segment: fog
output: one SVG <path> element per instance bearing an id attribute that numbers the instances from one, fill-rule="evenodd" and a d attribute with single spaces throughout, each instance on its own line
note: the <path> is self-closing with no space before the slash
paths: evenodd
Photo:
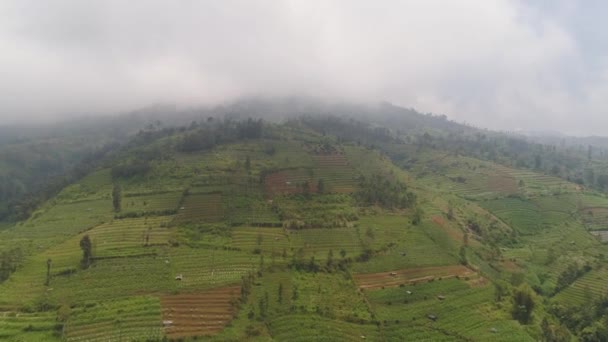
<path id="1" fill-rule="evenodd" d="M 387 101 L 424 112 L 443 114 L 454 120 L 492 129 L 556 130 L 573 134 L 608 134 L 608 117 L 605 113 L 605 100 L 608 96 L 607 26 L 601 17 L 608 5 L 600 1 L 540 1 L 533 5 L 523 1 L 436 0 L 404 1 L 154 1 L 43 1 L 7 0 L 0 2 L 0 116 L 3 122 L 54 120 L 71 116 L 123 112 L 156 103 L 169 103 L 185 106 L 217 103 L 245 96 L 289 96 L 298 95 L 361 101 Z"/>

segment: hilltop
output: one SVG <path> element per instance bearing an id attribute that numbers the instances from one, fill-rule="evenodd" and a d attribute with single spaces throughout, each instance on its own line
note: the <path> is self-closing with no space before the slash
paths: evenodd
<path id="1" fill-rule="evenodd" d="M 33 201 L 21 219 L 0 230 L 0 338 L 22 341 L 56 340 L 81 341 L 186 339 L 286 341 L 301 340 L 424 340 L 525 341 L 605 338 L 606 252 L 608 204 L 600 171 L 604 165 L 602 148 L 544 145 L 516 136 L 479 129 L 449 121 L 444 116 L 424 115 L 388 104 L 369 106 L 315 103 L 295 104 L 293 99 L 272 106 L 265 102 L 245 102 L 195 113 L 201 118 L 190 123 L 131 129 L 95 159 L 77 158 L 71 166 L 79 170 Z M 107 142 L 106 135 L 93 141 Z"/>

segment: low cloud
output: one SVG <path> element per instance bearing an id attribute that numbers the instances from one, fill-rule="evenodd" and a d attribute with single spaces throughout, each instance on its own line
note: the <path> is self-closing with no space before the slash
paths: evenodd
<path id="1" fill-rule="evenodd" d="M 0 2 L 0 115 L 5 121 L 47 119 L 69 114 L 125 111 L 153 103 L 166 102 L 188 105 L 212 103 L 250 95 L 306 95 L 370 101 L 388 101 L 422 111 L 445 114 L 455 120 L 496 129 L 551 129 L 573 133 L 604 134 L 599 128 L 608 123 L 603 114 L 603 100 L 608 94 L 608 71 L 603 64 L 604 51 L 598 49 L 588 31 L 580 31 L 567 13 L 592 14 L 565 1 L 546 7 L 533 7 L 521 1 L 440 1 L 228 1 L 214 2 L 192 1 L 32 1 L 16 0 Z"/>

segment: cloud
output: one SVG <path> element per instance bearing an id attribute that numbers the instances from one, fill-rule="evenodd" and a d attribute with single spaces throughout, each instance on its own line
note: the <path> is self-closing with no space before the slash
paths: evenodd
<path id="1" fill-rule="evenodd" d="M 570 6 L 568 1 L 547 7 L 532 7 L 525 2 L 501 0 L 423 1 L 239 1 L 206 2 L 185 0 L 179 1 L 38 1 L 17 0 L 0 2 L 0 115 L 3 119 L 55 117 L 61 114 L 122 111 L 159 102 L 169 102 L 188 105 L 221 101 L 244 95 L 308 95 L 372 101 L 385 100 L 421 110 L 447 114 L 450 118 L 492 128 L 558 129 L 575 132 L 601 133 L 583 122 L 604 123 L 601 100 L 606 93 L 606 71 L 593 55 L 599 54 L 573 25 L 563 8 Z"/>

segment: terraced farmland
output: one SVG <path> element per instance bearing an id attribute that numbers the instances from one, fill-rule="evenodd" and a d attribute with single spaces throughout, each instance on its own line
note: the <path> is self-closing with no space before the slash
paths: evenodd
<path id="1" fill-rule="evenodd" d="M 331 154 L 327 155 L 316 155 L 312 157 L 316 165 L 314 172 L 314 176 L 316 180 L 322 179 L 325 186 L 326 187 L 325 192 L 332 193 L 352 193 L 356 188 L 357 181 L 356 180 L 357 176 L 354 169 L 350 164 L 344 154 Z"/>
<path id="2" fill-rule="evenodd" d="M 177 210 L 178 204 L 182 196 L 182 192 L 171 192 L 167 193 L 144 195 L 130 196 L 126 193 L 122 202 L 122 213 L 169 213 Z"/>
<path id="3" fill-rule="evenodd" d="M 270 322 L 270 328 L 273 338 L 279 341 L 333 341 L 359 341 L 366 340 L 375 341 L 382 340 L 380 333 L 377 326 L 372 324 L 357 324 L 336 320 L 314 315 L 285 315 Z"/>
<path id="4" fill-rule="evenodd" d="M 608 292 L 608 269 L 603 268 L 598 270 L 593 270 L 584 275 L 567 288 L 559 293 L 555 298 L 555 300 L 561 303 L 569 305 L 581 305 L 599 297 L 599 296 L 604 295 Z"/>
<path id="5" fill-rule="evenodd" d="M 395 340 L 409 336 L 410 331 L 420 339 L 439 340 L 522 341 L 534 341 L 516 321 L 486 314 L 487 304 L 492 301 L 493 290 L 490 286 L 470 288 L 465 281 L 456 279 L 445 279 L 427 283 L 365 292 L 379 319 L 384 322 L 383 331 L 388 340 Z M 428 318 L 432 315 L 433 319 Z"/>
<path id="6" fill-rule="evenodd" d="M 52 312 L 25 313 L 21 312 L 0 312 L 0 340 L 9 341 L 37 342 L 40 341 L 61 341 L 61 325 L 57 326 L 55 322 L 56 317 L 56 313 Z"/>
<path id="7" fill-rule="evenodd" d="M 249 272 L 253 272 L 257 270 L 260 264 L 260 256 L 253 256 L 248 252 L 233 251 L 218 249 L 196 249 L 184 247 L 170 249 L 168 260 L 172 273 L 171 280 L 178 275 L 182 275 L 182 280 L 178 281 L 172 280 L 175 285 L 180 289 L 206 289 L 238 283 L 241 281 L 241 277 Z"/>
<path id="8" fill-rule="evenodd" d="M 222 195 L 220 194 L 193 194 L 185 197 L 182 207 L 179 208 L 175 221 L 180 223 L 193 222 L 215 222 L 223 220 L 224 216 L 223 208 Z"/>
<path id="9" fill-rule="evenodd" d="M 174 339 L 217 334 L 232 320 L 236 312 L 236 302 L 240 295 L 240 287 L 236 286 L 215 289 L 203 292 L 184 293 L 184 294 L 162 296 L 160 300 L 162 307 L 162 316 L 165 326 L 164 331 L 167 337 Z"/>
<path id="10" fill-rule="evenodd" d="M 378 273 L 366 274 L 355 274 L 353 277 L 360 289 L 374 289 L 400 286 L 404 284 L 414 284 L 423 283 L 436 280 L 440 278 L 444 279 L 455 278 L 455 277 L 464 279 L 477 278 L 478 276 L 476 272 L 462 265 L 456 265 L 452 266 L 438 267 L 417 268 Z"/>
<path id="11" fill-rule="evenodd" d="M 66 325 L 65 333 L 67 342 L 92 341 L 114 341 L 157 340 L 161 338 L 162 334 L 161 307 L 158 298 L 147 296 L 145 297 L 133 297 L 125 300 L 94 302 L 73 309 Z"/>
<path id="12" fill-rule="evenodd" d="M 334 252 L 334 257 L 337 258 L 343 249 L 346 253 L 346 257 L 354 257 L 360 254 L 363 249 L 357 231 L 352 228 L 336 228 L 332 229 L 313 229 L 293 230 L 289 232 L 289 238 L 291 241 L 291 245 L 294 250 L 302 249 L 305 256 L 315 256 L 316 259 L 326 259 L 330 250 Z"/>
<path id="13" fill-rule="evenodd" d="M 290 251 L 290 242 L 283 228 L 265 228 L 259 227 L 251 228 L 247 228 L 237 228 L 232 231 L 232 239 L 231 246 L 235 247 L 247 252 L 250 252 L 254 251 L 258 253 L 282 254 L 285 251 Z"/>

